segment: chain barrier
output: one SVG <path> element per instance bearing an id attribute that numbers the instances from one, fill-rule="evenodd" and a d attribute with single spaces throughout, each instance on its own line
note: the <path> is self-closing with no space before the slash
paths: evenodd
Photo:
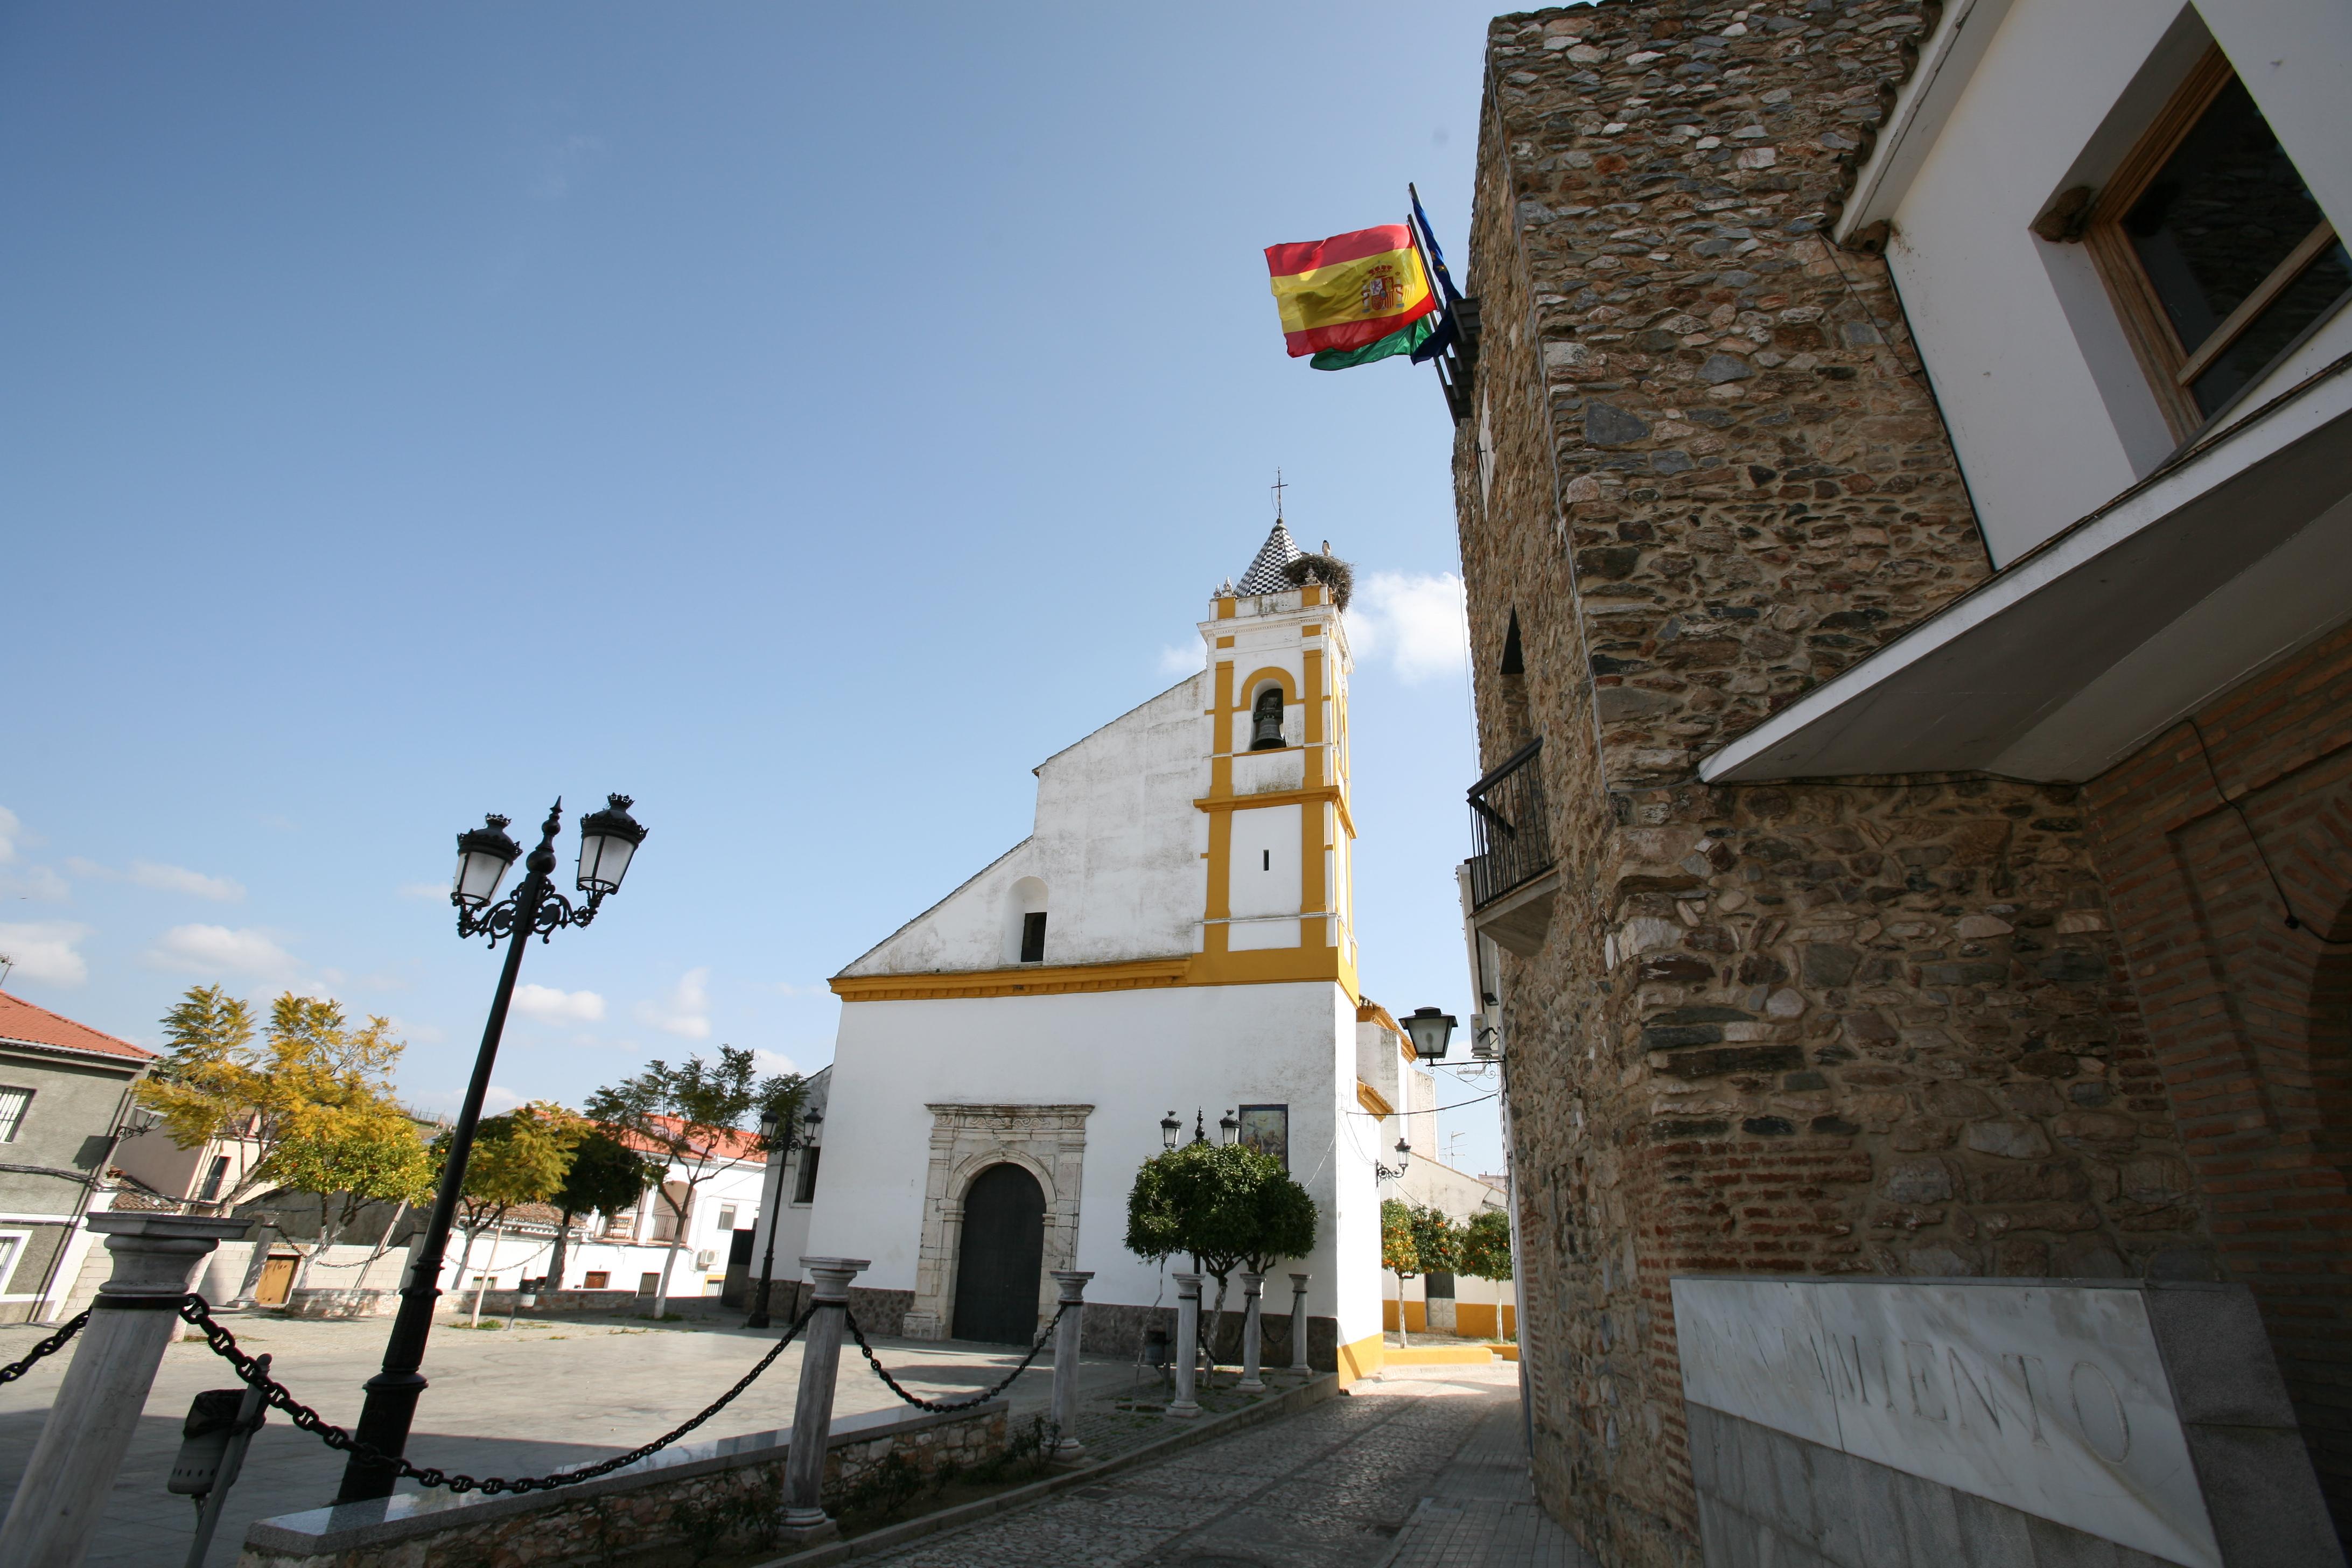
<path id="1" fill-rule="evenodd" d="M 847 1326 L 861 1352 L 878 1377 L 905 1403 L 930 1413 L 946 1414 L 971 1407 L 996 1396 L 1027 1370 L 1050 1342 L 1057 1324 L 1074 1303 L 1063 1302 L 1025 1356 L 995 1385 L 969 1398 L 954 1401 L 930 1401 L 909 1392 L 881 1364 L 853 1315 L 845 1310 Z"/>
<path id="2" fill-rule="evenodd" d="M 205 1298 L 192 1293 L 181 1299 L 178 1315 L 203 1332 L 211 1350 L 233 1365 L 240 1378 L 263 1393 L 266 1402 L 285 1413 L 294 1426 L 320 1438 L 327 1446 L 371 1464 L 391 1464 L 397 1476 L 457 1493 L 478 1490 L 486 1495 L 521 1494 L 576 1485 L 618 1470 L 669 1446 L 697 1428 L 734 1400 L 773 1363 L 807 1323 L 814 1310 L 802 1313 L 777 1342 L 743 1377 L 710 1405 L 660 1437 L 621 1455 L 579 1469 L 530 1478 L 477 1478 L 415 1465 L 404 1458 L 389 1457 L 319 1415 L 268 1373 L 263 1361 L 240 1352 L 232 1332 L 214 1320 Z"/>
<path id="3" fill-rule="evenodd" d="M 62 1348 L 86 1326 L 90 1317 L 90 1310 L 85 1309 L 50 1335 L 37 1343 L 21 1359 L 0 1369 L 0 1385 L 5 1385 L 24 1376 L 40 1361 Z"/>

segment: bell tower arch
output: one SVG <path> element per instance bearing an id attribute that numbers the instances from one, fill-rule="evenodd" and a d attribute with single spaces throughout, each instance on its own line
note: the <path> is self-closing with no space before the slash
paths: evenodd
<path id="1" fill-rule="evenodd" d="M 1206 896 L 1201 928 L 1201 967 L 1210 983 L 1336 979 L 1356 995 L 1348 744 L 1348 678 L 1352 667 L 1343 626 L 1348 569 L 1328 555 L 1304 553 L 1279 520 L 1246 573 L 1220 588 L 1200 629 L 1207 648 L 1209 705 L 1204 711 L 1205 793 L 1194 803 L 1205 816 Z"/>

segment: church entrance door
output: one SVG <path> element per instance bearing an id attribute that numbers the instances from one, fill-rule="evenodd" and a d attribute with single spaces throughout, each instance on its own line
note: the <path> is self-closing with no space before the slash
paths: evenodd
<path id="1" fill-rule="evenodd" d="M 1044 1253 L 1045 1197 L 1036 1178 L 1017 1164 L 1001 1163 L 989 1167 L 973 1182 L 966 1196 L 957 1273 L 952 1335 L 960 1339 L 1026 1345 L 1035 1336 Z"/>

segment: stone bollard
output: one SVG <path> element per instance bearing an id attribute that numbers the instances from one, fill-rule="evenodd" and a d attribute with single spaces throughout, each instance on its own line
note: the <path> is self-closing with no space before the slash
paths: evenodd
<path id="1" fill-rule="evenodd" d="M 814 1310 L 803 1332 L 803 1356 L 786 1466 L 782 1539 L 787 1546 L 807 1545 L 836 1538 L 839 1529 L 823 1510 L 821 1495 L 850 1279 L 870 1265 L 868 1260 L 804 1257 L 800 1259 L 814 1281 L 812 1301 Z"/>
<path id="2" fill-rule="evenodd" d="M 1064 1309 L 1055 1333 L 1051 1417 L 1060 1436 L 1049 1458 L 1057 1465 L 1073 1465 L 1084 1461 L 1087 1452 L 1076 1435 L 1082 1373 L 1081 1348 L 1085 1286 L 1094 1276 L 1092 1272 L 1055 1270 L 1051 1274 L 1059 1288 L 1059 1306 Z"/>
<path id="3" fill-rule="evenodd" d="M 1308 1351 L 1308 1323 L 1307 1309 L 1307 1294 L 1310 1275 L 1295 1271 L 1289 1276 L 1293 1283 L 1294 1301 L 1291 1315 L 1291 1370 L 1304 1375 L 1310 1375 Z"/>
<path id="4" fill-rule="evenodd" d="M 1199 1357 L 1199 1333 L 1202 1275 L 1196 1273 L 1176 1273 L 1171 1275 L 1179 1288 L 1178 1331 L 1171 1353 L 1176 1379 L 1175 1396 L 1168 1407 L 1168 1415 L 1184 1418 L 1197 1417 L 1202 1411 L 1194 1397 Z"/>
<path id="5" fill-rule="evenodd" d="M 1261 1311 L 1265 1275 L 1244 1270 L 1239 1277 L 1243 1285 L 1244 1314 L 1243 1339 L 1243 1367 L 1241 1379 L 1235 1386 L 1242 1391 L 1263 1391 L 1265 1386 L 1261 1375 L 1262 1333 Z"/>
<path id="6" fill-rule="evenodd" d="M 180 1323 L 175 1310 L 203 1258 L 248 1227 L 249 1220 L 138 1212 L 90 1214 L 89 1228 L 104 1236 L 113 1258 L 111 1277 L 100 1286 L 4 1524 L 0 1524 L 0 1563 L 43 1568 L 77 1568 L 99 1528 L 165 1349 Z"/>

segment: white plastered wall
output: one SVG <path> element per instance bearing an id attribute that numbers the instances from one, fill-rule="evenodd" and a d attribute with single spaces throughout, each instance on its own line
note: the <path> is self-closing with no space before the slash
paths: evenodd
<path id="1" fill-rule="evenodd" d="M 2190 14 L 2175 0 L 2013 0 L 1891 212 L 1895 234 L 1887 253 L 1906 313 L 1962 462 L 1995 564 L 2004 565 L 2109 500 L 2160 464 L 2175 446 L 2084 247 L 2041 241 L 2028 227 L 2053 196 L 2077 184 L 2099 184 L 2194 57 L 2210 27 L 2339 232 L 2352 217 L 2352 119 L 2340 107 L 2352 70 L 2352 9 L 2327 0 L 2207 0 Z M 2341 314 L 2236 405 L 2242 415 L 2352 349 L 2352 313 Z"/>
<path id="2" fill-rule="evenodd" d="M 1160 1118 L 1172 1108 L 1190 1131 L 1197 1108 L 1212 1130 L 1222 1112 L 1244 1103 L 1288 1105 L 1290 1166 L 1318 1205 L 1318 1247 L 1307 1261 L 1285 1266 L 1310 1272 L 1309 1312 L 1338 1317 L 1343 1342 L 1378 1332 L 1377 1202 L 1368 1157 L 1378 1140 L 1354 1100 L 1355 1005 L 1336 984 L 1297 983 L 982 998 L 850 1003 L 844 1007 L 824 1132 L 826 1152 L 807 1244 L 812 1253 L 871 1258 L 860 1286 L 914 1289 L 935 1103 L 1087 1105 L 1076 1267 L 1095 1272 L 1088 1300 L 1130 1305 L 1173 1304 L 1173 1285 L 1123 1247 L 1126 1200 L 1138 1167 L 1160 1150 Z"/>

